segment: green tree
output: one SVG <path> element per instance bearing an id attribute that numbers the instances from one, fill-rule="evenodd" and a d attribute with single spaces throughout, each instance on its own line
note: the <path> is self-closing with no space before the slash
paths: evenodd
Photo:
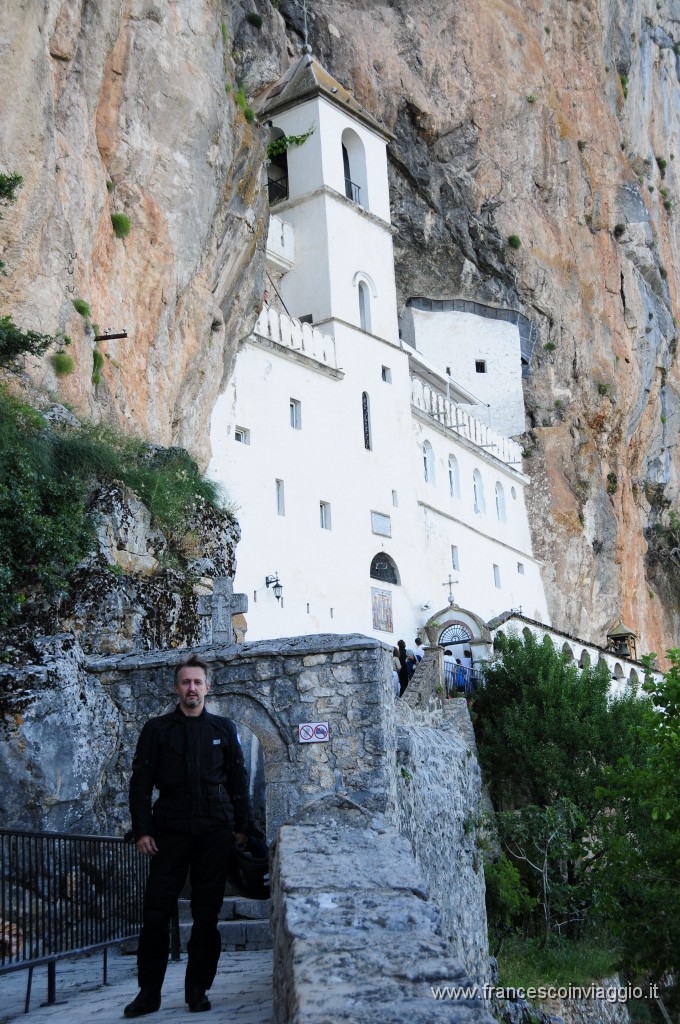
<path id="1" fill-rule="evenodd" d="M 485 669 L 484 684 L 475 696 L 475 725 L 480 759 L 496 807 L 501 809 L 496 818 L 499 840 L 540 911 L 524 918 L 524 932 L 541 935 L 544 944 L 554 932 L 576 938 L 604 923 L 612 903 L 597 868 L 604 855 L 602 821 L 620 823 L 616 801 L 604 805 L 600 794 L 612 768 L 624 758 L 633 766 L 643 761 L 641 727 L 647 716 L 646 704 L 632 688 L 619 699 L 610 699 L 610 674 L 605 666 L 580 670 L 568 656 L 556 650 L 549 637 L 539 641 L 528 630 L 524 636 L 499 634 L 496 641 L 496 659 Z"/>
<path id="2" fill-rule="evenodd" d="M 0 368 L 15 370 L 19 368 L 22 360 L 25 355 L 41 356 L 56 339 L 50 335 L 32 331 L 23 331 L 15 325 L 9 316 L 0 317 Z"/>
<path id="3" fill-rule="evenodd" d="M 564 796 L 579 807 L 594 803 L 594 788 L 604 780 L 604 769 L 637 746 L 636 727 L 640 717 L 636 695 L 632 690 L 617 700 L 609 700 L 610 675 L 606 665 L 581 669 L 565 654 L 556 650 L 548 636 L 541 641 L 528 631 L 525 636 L 498 634 L 495 643 L 496 659 L 485 669 L 484 684 L 475 697 L 476 729 L 481 764 L 486 773 L 495 806 L 502 809 L 527 805 L 548 806 Z"/>
<path id="4" fill-rule="evenodd" d="M 600 883 L 611 901 L 613 919 L 622 944 L 624 965 L 630 976 L 644 976 L 660 982 L 670 977 L 675 979 L 672 997 L 677 1002 L 680 997 L 680 791 L 678 787 L 680 776 L 680 649 L 671 649 L 667 654 L 672 667 L 659 681 L 648 677 L 643 687 L 651 699 L 645 703 L 645 716 L 640 728 L 643 757 L 637 764 L 630 758 L 621 761 L 608 775 L 607 785 L 601 792 L 603 804 L 619 808 L 617 816 L 607 815 L 600 820 L 604 855 L 599 866 Z"/>

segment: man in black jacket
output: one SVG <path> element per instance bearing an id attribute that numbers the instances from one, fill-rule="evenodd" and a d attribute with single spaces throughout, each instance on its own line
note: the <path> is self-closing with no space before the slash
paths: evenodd
<path id="1" fill-rule="evenodd" d="M 134 759 L 130 788 L 132 828 L 138 850 L 152 859 L 144 900 L 144 916 L 138 951 L 139 994 L 124 1010 L 125 1017 L 136 1017 L 159 1010 L 169 950 L 168 921 L 190 870 L 192 926 L 185 982 L 185 998 L 192 1012 L 208 1010 L 212 1007 L 206 993 L 214 979 L 221 948 L 217 922 L 223 899 L 232 835 L 240 846 L 245 843 L 251 826 L 247 778 L 236 728 L 231 720 L 208 713 L 204 707 L 209 685 L 207 665 L 194 656 L 176 669 L 174 687 L 180 701 L 174 712 L 148 721 L 141 731 Z M 152 809 L 152 789 L 160 791 Z"/>

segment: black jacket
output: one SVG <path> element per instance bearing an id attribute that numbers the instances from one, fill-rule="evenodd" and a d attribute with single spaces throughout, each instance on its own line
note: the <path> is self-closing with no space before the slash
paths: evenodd
<path id="1" fill-rule="evenodd" d="M 227 828 L 247 834 L 250 830 L 250 812 L 247 776 L 235 726 L 231 720 L 203 711 L 199 717 L 186 716 L 178 706 L 173 712 L 148 721 L 142 729 L 135 754 L 130 785 L 130 809 L 135 840 L 146 834 L 155 834 L 159 831 L 197 834 L 219 828 Z M 160 792 L 152 810 L 151 798 L 154 787 Z"/>

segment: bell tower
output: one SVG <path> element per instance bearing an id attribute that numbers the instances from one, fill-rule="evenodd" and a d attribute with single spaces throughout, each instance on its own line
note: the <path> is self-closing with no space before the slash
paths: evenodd
<path id="1" fill-rule="evenodd" d="M 313 57 L 308 46 L 299 61 L 276 83 L 260 96 L 256 104 L 261 120 L 269 125 L 271 141 L 281 140 L 268 165 L 268 188 L 272 212 L 295 229 L 295 265 L 281 280 L 281 295 L 291 316 L 309 319 L 327 333 L 334 334 L 339 323 L 393 342 L 398 338 L 386 150 L 386 144 L 392 137 Z"/>

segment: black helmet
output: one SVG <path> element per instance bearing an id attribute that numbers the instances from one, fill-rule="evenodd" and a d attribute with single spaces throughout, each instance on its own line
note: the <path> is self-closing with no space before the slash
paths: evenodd
<path id="1" fill-rule="evenodd" d="M 250 836 L 244 848 L 240 848 L 234 841 L 231 851 L 229 870 L 229 879 L 240 895 L 248 898 L 262 900 L 268 899 L 270 895 L 269 860 L 269 848 L 264 841 L 254 836 Z"/>

